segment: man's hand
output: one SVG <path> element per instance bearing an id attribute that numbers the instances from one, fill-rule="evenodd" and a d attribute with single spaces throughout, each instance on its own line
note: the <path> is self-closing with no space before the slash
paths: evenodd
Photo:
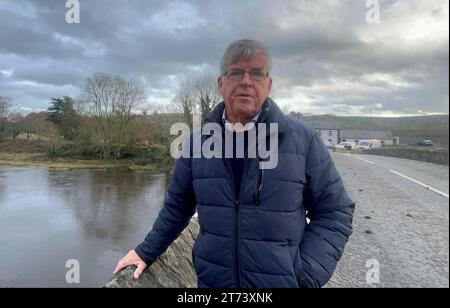
<path id="1" fill-rule="evenodd" d="M 113 273 L 114 274 L 118 273 L 120 271 L 130 265 L 134 265 L 138 266 L 134 273 L 133 277 L 137 280 L 147 266 L 146 264 L 138 255 L 134 250 L 130 250 L 128 254 L 119 261 Z"/>

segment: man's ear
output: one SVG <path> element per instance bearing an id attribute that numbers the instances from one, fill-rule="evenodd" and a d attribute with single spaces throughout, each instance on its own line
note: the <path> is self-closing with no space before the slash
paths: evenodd
<path id="1" fill-rule="evenodd" d="M 223 92 L 223 82 L 222 77 L 218 77 L 217 81 L 217 85 L 218 85 L 219 92 L 222 96 L 224 95 Z"/>
<path id="2" fill-rule="evenodd" d="M 272 88 L 272 78 L 270 78 L 269 81 L 268 87 L 269 93 L 270 95 Z"/>

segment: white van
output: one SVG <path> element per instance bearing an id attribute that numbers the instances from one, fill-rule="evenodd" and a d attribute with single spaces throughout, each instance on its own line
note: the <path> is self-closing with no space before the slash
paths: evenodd
<path id="1" fill-rule="evenodd" d="M 367 150 L 373 148 L 380 147 L 381 145 L 379 141 L 377 140 L 360 140 L 357 145 L 356 148 L 362 150 Z"/>

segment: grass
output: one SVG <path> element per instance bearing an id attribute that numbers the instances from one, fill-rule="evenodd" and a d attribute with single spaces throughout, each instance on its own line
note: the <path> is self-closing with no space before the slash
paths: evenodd
<path id="1" fill-rule="evenodd" d="M 143 172 L 160 173 L 169 170 L 168 166 L 163 166 L 159 164 L 136 165 L 133 161 L 129 160 L 88 160 L 64 158 L 54 158 L 50 157 L 46 154 L 38 153 L 40 154 L 32 153 L 8 153 L 0 152 L 0 166 L 4 165 L 9 166 L 23 167 L 24 166 L 29 167 L 48 168 L 65 169 L 69 170 L 74 169 L 116 169 L 122 171 L 136 171 Z"/>

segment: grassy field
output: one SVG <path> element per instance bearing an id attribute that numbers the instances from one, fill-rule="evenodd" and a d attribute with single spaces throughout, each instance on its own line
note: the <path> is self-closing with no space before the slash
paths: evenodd
<path id="1" fill-rule="evenodd" d="M 139 165 L 130 160 L 113 160 L 109 161 L 103 160 L 87 160 L 63 158 L 53 158 L 41 153 L 0 153 L 0 165 L 22 167 L 22 166 L 43 168 L 74 169 L 114 169 L 122 171 L 139 171 L 155 173 L 159 173 L 167 171 L 168 168 L 157 164 L 153 164 Z"/>

